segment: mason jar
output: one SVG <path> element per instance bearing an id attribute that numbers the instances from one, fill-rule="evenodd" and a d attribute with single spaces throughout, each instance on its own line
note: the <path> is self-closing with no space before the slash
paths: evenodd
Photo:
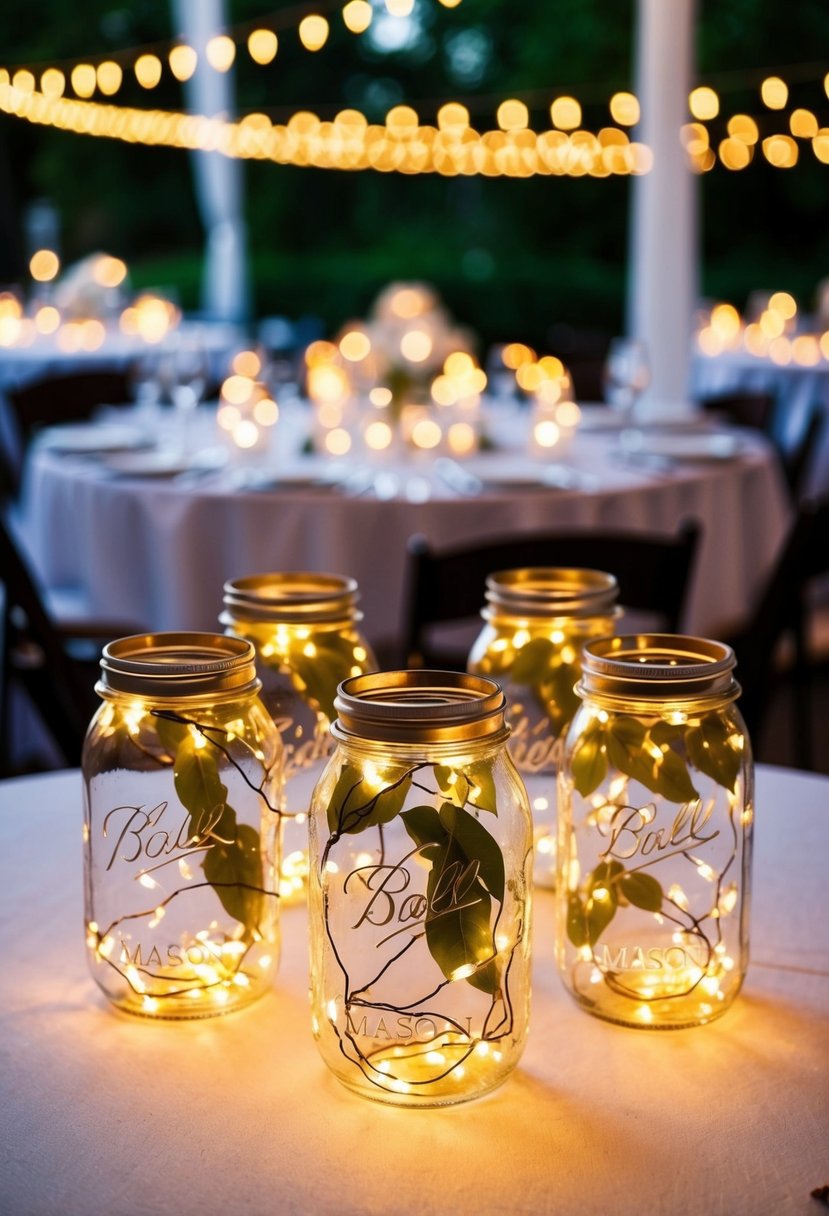
<path id="1" fill-rule="evenodd" d="M 253 645 L 242 640 L 209 633 L 158 633 L 120 639 L 104 647 L 97 692 L 103 700 L 89 727 L 83 750 L 86 951 L 93 977 L 108 999 L 121 1010 L 156 1018 L 191 1018 L 223 1013 L 250 1003 L 269 988 L 279 961 L 279 846 L 281 746 L 278 730 L 260 700 Z"/>
<path id="2" fill-rule="evenodd" d="M 563 984 L 584 1008 L 602 1018 L 631 1027 L 676 1028 L 705 1024 L 724 1013 L 740 990 L 748 959 L 748 921 L 753 813 L 753 768 L 750 744 L 736 703 L 735 658 L 729 646 L 706 639 L 668 635 L 637 635 L 602 639 L 585 645 L 579 693 L 583 702 L 569 729 L 559 781 L 559 813 L 556 951 Z"/>
<path id="3" fill-rule="evenodd" d="M 376 660 L 359 627 L 358 592 L 355 579 L 332 574 L 285 572 L 255 575 L 226 582 L 224 589 L 224 608 L 219 620 L 227 633 L 249 640 L 256 648 L 258 674 L 262 682 L 261 697 L 281 733 L 284 752 L 283 858 L 280 890 L 284 900 L 304 895 L 308 869 L 307 818 L 313 790 L 334 744 L 328 730 L 334 718 L 334 700 L 339 683 L 346 678 L 376 669 Z"/>
<path id="4" fill-rule="evenodd" d="M 535 849 L 534 882 L 541 887 L 553 888 L 556 874 L 556 777 L 566 730 L 580 703 L 574 688 L 580 676 L 580 649 L 586 641 L 612 633 L 621 610 L 614 606 L 619 588 L 613 575 L 589 569 L 567 568 L 523 568 L 494 573 L 487 578 L 486 605 L 481 614 L 486 622 L 469 653 L 468 671 L 489 676 L 501 683 L 507 698 L 507 719 L 511 728 L 510 753 L 527 786 L 533 812 Z"/>
<path id="5" fill-rule="evenodd" d="M 493 681 L 461 673 L 422 670 L 379 673 L 348 679 L 340 687 L 332 732 L 337 746 L 315 791 L 310 822 L 311 868 L 309 890 L 312 1026 L 323 1059 L 344 1085 L 370 1098 L 406 1106 L 436 1106 L 473 1098 L 501 1084 L 520 1058 L 527 1030 L 530 999 L 531 823 L 526 791 L 508 753 L 503 693 Z"/>

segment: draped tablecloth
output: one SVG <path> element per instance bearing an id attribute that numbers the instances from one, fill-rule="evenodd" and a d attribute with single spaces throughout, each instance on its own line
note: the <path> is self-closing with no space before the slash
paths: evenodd
<path id="1" fill-rule="evenodd" d="M 826 911 L 825 857 L 829 854 L 829 779 L 777 769 L 758 769 L 751 965 L 743 991 L 727 1014 L 709 1026 L 679 1031 L 628 1030 L 594 1019 L 568 998 L 553 967 L 552 895 L 536 893 L 531 1034 L 519 1068 L 500 1090 L 485 1098 L 452 1108 L 406 1111 L 351 1095 L 326 1071 L 308 1028 L 306 914 L 300 907 L 285 912 L 283 960 L 274 990 L 246 1011 L 200 1022 L 155 1024 L 110 1011 L 86 970 L 82 924 L 81 779 L 76 771 L 0 782 L 0 916 L 4 969 L 0 1024 L 0 1210 L 13 1216 L 217 1216 L 229 1213 L 503 1216 L 544 1213 L 652 1216 L 818 1216 L 810 1191 L 829 1183 L 829 920 Z"/>
<path id="2" fill-rule="evenodd" d="M 696 519 L 704 529 L 683 627 L 709 636 L 732 627 L 748 613 L 768 575 L 788 527 L 789 508 L 776 457 L 762 439 L 744 435 L 734 459 L 669 462 L 638 453 L 636 463 L 621 460 L 617 433 L 577 433 L 562 468 L 574 475 L 572 486 L 545 486 L 530 479 L 534 468 L 540 478 L 544 467 L 517 453 L 493 451 L 477 457 L 475 467 L 489 480 L 482 493 L 467 495 L 432 477 L 430 459 L 408 465 L 408 491 L 382 499 L 371 493 L 345 494 L 336 488 L 297 483 L 298 474 L 320 472 L 320 459 L 295 460 L 286 479 L 246 490 L 232 480 L 238 469 L 176 477 L 139 479 L 113 475 L 104 464 L 43 448 L 34 450 L 25 474 L 23 520 L 36 564 L 47 585 L 77 587 L 93 614 L 144 622 L 148 628 L 215 630 L 225 579 L 274 570 L 331 571 L 358 579 L 368 639 L 380 645 L 399 637 L 405 597 L 406 542 L 416 532 L 442 547 L 519 532 L 598 528 L 674 533 L 686 519 Z M 499 471 L 509 467 L 527 473 L 526 485 L 497 485 Z"/>

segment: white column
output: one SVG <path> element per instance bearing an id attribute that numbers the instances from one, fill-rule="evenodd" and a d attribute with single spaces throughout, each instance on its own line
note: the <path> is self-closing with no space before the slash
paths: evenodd
<path id="1" fill-rule="evenodd" d="M 639 404 L 643 414 L 668 407 L 688 409 L 692 322 L 698 291 L 697 177 L 690 169 L 680 141 L 680 129 L 688 119 L 687 100 L 693 77 L 695 0 L 637 0 L 636 91 L 641 107 L 641 122 L 636 135 L 653 150 L 652 171 L 633 180 L 628 283 L 628 333 L 647 344 L 651 368 L 651 385 Z"/>
<path id="2" fill-rule="evenodd" d="M 207 314 L 220 319 L 237 321 L 246 318 L 249 304 L 246 257 L 246 232 L 243 214 L 243 179 L 241 162 L 216 152 L 192 152 L 197 201 L 206 233 L 206 246 L 202 285 L 202 307 Z M 172 11 L 178 34 L 198 52 L 198 65 L 193 77 L 183 85 L 188 110 L 211 117 L 222 115 L 232 116 L 234 112 L 234 88 L 233 69 L 225 73 L 214 70 L 205 59 L 205 47 L 210 38 L 225 30 L 224 0 L 172 0 Z"/>

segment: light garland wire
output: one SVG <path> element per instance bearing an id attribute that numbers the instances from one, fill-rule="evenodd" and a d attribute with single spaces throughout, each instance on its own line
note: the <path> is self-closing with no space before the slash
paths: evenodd
<path id="1" fill-rule="evenodd" d="M 596 135 L 586 130 L 567 131 L 555 128 L 537 133 L 518 123 L 522 114 L 500 115 L 507 128 L 480 132 L 469 126 L 468 111 L 456 102 L 441 107 L 437 127 L 420 124 L 416 111 L 406 105 L 390 109 L 384 125 L 370 124 L 358 110 L 343 110 L 330 123 L 307 111 L 296 112 L 286 124 L 273 124 L 266 115 L 252 112 L 237 122 L 173 111 L 149 110 L 57 97 L 13 85 L 0 69 L 0 111 L 38 125 L 131 143 L 216 152 L 232 157 L 273 161 L 279 164 L 350 170 L 372 169 L 383 172 L 424 173 L 527 177 L 537 174 L 604 177 L 648 172 L 652 163 L 651 150 L 616 127 L 602 128 Z"/>
<path id="2" fill-rule="evenodd" d="M 440 106 L 437 128 L 421 124 L 410 106 L 396 106 L 383 124 L 371 124 L 358 110 L 343 110 L 331 124 L 309 111 L 297 110 L 285 124 L 273 124 L 266 114 L 250 114 L 235 123 L 172 111 L 146 110 L 91 101 L 96 92 L 112 98 L 121 88 L 127 66 L 143 89 L 151 90 L 161 82 L 165 68 L 159 52 L 165 48 L 167 68 L 180 83 L 188 80 L 197 68 L 199 52 L 179 39 L 68 64 L 66 73 L 53 64 L 40 73 L 40 90 L 33 68 L 0 69 L 0 111 L 63 130 L 150 145 L 215 150 L 227 156 L 270 160 L 276 163 L 342 169 L 373 169 L 383 172 L 459 174 L 528 177 L 536 174 L 604 177 L 648 172 L 653 154 L 643 142 L 631 141 L 624 129 L 639 123 L 639 102 L 631 92 L 616 92 L 607 103 L 616 127 L 604 127 L 595 133 L 580 129 L 583 107 L 571 95 L 556 96 L 550 107 L 552 128 L 537 133 L 530 129 L 528 105 L 518 98 L 505 99 L 497 108 L 498 129 L 479 132 L 470 127 L 467 107 L 451 101 Z M 809 143 L 817 161 L 829 164 L 829 127 L 821 127 L 814 112 L 798 106 L 789 116 L 789 130 L 774 132 L 760 140 L 758 120 L 740 112 L 728 119 L 727 134 L 714 145 L 707 124 L 720 114 L 720 96 L 710 85 L 700 85 L 689 93 L 690 120 L 679 133 L 691 168 L 702 175 L 719 165 L 736 172 L 749 167 L 759 150 L 771 166 L 786 169 L 798 164 L 802 144 Z M 214 71 L 229 71 L 245 38 L 250 59 L 263 67 L 273 61 L 280 45 L 276 30 L 295 26 L 304 49 L 315 53 L 327 43 L 331 25 L 323 14 L 340 8 L 345 26 L 355 35 L 370 28 L 374 10 L 368 0 L 322 0 L 315 14 L 293 9 L 233 26 L 207 41 L 203 54 Z M 790 89 L 780 75 L 764 75 L 758 89 L 765 108 L 778 112 L 786 108 Z M 413 0 L 384 0 L 388 14 L 404 18 L 412 11 Z M 789 77 L 814 76 L 816 64 L 788 70 Z M 446 8 L 455 8 L 462 0 L 437 0 Z M 78 99 L 64 97 L 68 81 Z M 829 73 L 825 74 L 822 87 L 829 96 Z"/>

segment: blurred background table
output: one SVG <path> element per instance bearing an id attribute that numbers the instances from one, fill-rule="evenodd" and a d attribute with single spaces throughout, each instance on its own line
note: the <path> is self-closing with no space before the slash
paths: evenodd
<path id="1" fill-rule="evenodd" d="M 684 519 L 696 519 L 704 529 L 684 627 L 710 634 L 745 618 L 773 563 L 789 521 L 789 506 L 774 455 L 759 436 L 724 434 L 721 452 L 711 431 L 667 433 L 667 440 L 690 440 L 691 459 L 665 457 L 665 433 L 637 431 L 632 446 L 621 444 L 619 430 L 586 430 L 575 435 L 565 456 L 547 465 L 518 450 L 494 450 L 446 469 L 425 453 L 404 463 L 338 465 L 320 457 L 297 455 L 294 445 L 273 466 L 185 467 L 153 457 L 96 459 L 44 443 L 34 448 L 25 475 L 22 521 L 45 585 L 75 587 L 92 614 L 144 621 L 150 627 L 215 629 L 225 579 L 271 570 L 300 569 L 348 574 L 358 578 L 368 638 L 381 647 L 399 638 L 405 592 L 406 542 L 416 532 L 441 547 L 518 532 L 597 528 L 675 533 Z"/>
<path id="2" fill-rule="evenodd" d="M 329 1074 L 316 1051 L 308 1025 L 306 911 L 293 907 L 283 916 L 284 954 L 274 993 L 246 1011 L 222 1018 L 178 1024 L 142 1022 L 110 1011 L 86 970 L 83 938 L 80 775 L 74 771 L 0 782 L 0 908 L 7 982 L 0 1014 L 0 1056 L 5 1100 L 0 1106 L 0 1202 L 13 1216 L 135 1216 L 137 1212 L 209 1216 L 223 1212 L 481 1214 L 564 1212 L 701 1216 L 814 1215 L 810 1191 L 829 1182 L 829 921 L 818 912 L 825 904 L 824 860 L 829 850 L 829 779 L 763 766 L 758 771 L 751 966 L 741 998 L 721 1020 L 699 1029 L 662 1033 L 634 1032 L 590 1018 L 567 997 L 553 966 L 553 896 L 538 892 L 534 938 L 533 1012 L 528 1047 L 514 1076 L 492 1096 L 459 1107 L 417 1112 L 374 1104 L 350 1094 Z"/>

